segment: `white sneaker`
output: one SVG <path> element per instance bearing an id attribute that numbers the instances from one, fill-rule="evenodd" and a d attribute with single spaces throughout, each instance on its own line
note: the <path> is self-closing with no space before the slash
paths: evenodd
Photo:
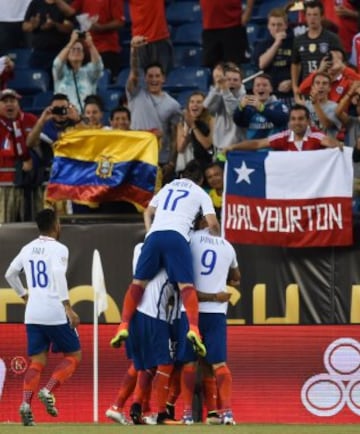
<path id="1" fill-rule="evenodd" d="M 144 424 L 149 425 L 156 425 L 157 423 L 157 414 L 148 414 L 150 415 L 143 416 L 142 419 Z"/>
<path id="2" fill-rule="evenodd" d="M 20 415 L 24 426 L 34 426 L 35 424 L 33 417 L 32 411 L 30 405 L 27 403 L 23 402 L 20 407 L 19 410 Z"/>
<path id="3" fill-rule="evenodd" d="M 58 416 L 58 411 L 56 407 L 55 406 L 55 396 L 51 393 L 45 388 L 43 388 L 38 392 L 38 397 L 40 400 L 44 405 L 47 411 L 47 413 L 54 417 Z"/>
<path id="4" fill-rule="evenodd" d="M 126 418 L 124 414 L 125 413 L 119 412 L 113 406 L 106 410 L 105 415 L 109 418 L 118 423 L 122 425 L 130 425 L 130 423 Z"/>
<path id="5" fill-rule="evenodd" d="M 222 416 L 224 426 L 225 425 L 236 425 L 236 422 L 234 420 L 233 415 L 231 410 L 227 410 L 229 411 L 225 411 Z"/>

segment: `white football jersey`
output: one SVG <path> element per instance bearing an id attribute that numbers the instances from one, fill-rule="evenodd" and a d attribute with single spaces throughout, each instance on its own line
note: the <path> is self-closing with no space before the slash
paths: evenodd
<path id="1" fill-rule="evenodd" d="M 208 194 L 200 187 L 192 181 L 183 177 L 182 179 L 177 179 L 166 185 L 154 196 L 149 205 L 156 208 L 154 219 L 148 234 L 157 231 L 173 230 L 178 232 L 184 236 L 186 240 L 189 240 L 189 233 L 197 213 L 201 210 L 203 215 L 215 214 L 214 206 Z"/>
<path id="2" fill-rule="evenodd" d="M 147 285 L 140 303 L 137 308 L 137 310 L 151 317 L 166 321 L 171 323 L 174 319 L 180 317 L 180 304 L 179 297 L 180 299 L 179 291 L 176 291 L 173 285 L 169 281 L 166 271 L 163 268 Z M 135 270 L 137 261 L 138 260 L 143 243 L 135 245 L 133 260 L 133 267 Z"/>
<path id="3" fill-rule="evenodd" d="M 228 241 L 221 237 L 211 235 L 207 229 L 203 230 L 195 231 L 191 234 L 191 241 L 190 245 L 193 259 L 194 277 L 196 289 L 201 292 L 214 294 L 222 291 L 226 291 L 226 285 L 229 268 L 236 268 L 238 264 L 235 251 L 233 247 Z M 222 313 L 226 314 L 228 303 L 212 302 L 199 302 L 199 312 L 208 313 Z"/>
<path id="4" fill-rule="evenodd" d="M 18 275 L 24 270 L 25 274 L 29 296 L 25 311 L 25 324 L 57 325 L 66 323 L 67 319 L 62 301 L 69 299 L 66 275 L 68 260 L 68 248 L 53 238 L 41 236 L 23 247 L 20 252 L 12 261 L 7 271 L 5 276 L 9 283 L 16 291 L 20 296 L 25 292 Z"/>

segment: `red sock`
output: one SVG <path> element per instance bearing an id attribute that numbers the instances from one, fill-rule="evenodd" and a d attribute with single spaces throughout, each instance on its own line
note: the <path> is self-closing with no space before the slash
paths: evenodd
<path id="1" fill-rule="evenodd" d="M 44 368 L 43 364 L 36 362 L 31 362 L 31 363 L 25 374 L 24 378 L 23 387 L 23 402 L 30 404 L 34 393 L 37 391 L 40 380 L 41 374 Z"/>
<path id="2" fill-rule="evenodd" d="M 181 377 L 181 392 L 184 404 L 184 412 L 192 411 L 192 404 L 195 386 L 196 380 L 196 365 L 192 364 L 187 364 L 183 366 Z"/>
<path id="3" fill-rule="evenodd" d="M 205 404 L 208 412 L 212 412 L 217 410 L 217 389 L 216 378 L 213 376 L 205 376 L 202 380 L 203 392 Z"/>
<path id="4" fill-rule="evenodd" d="M 61 385 L 68 379 L 72 376 L 76 369 L 79 364 L 79 360 L 73 356 L 66 356 L 56 367 L 49 381 L 45 387 L 51 392 Z"/>
<path id="5" fill-rule="evenodd" d="M 133 398 L 133 402 L 136 403 L 142 404 L 148 390 L 151 390 L 151 386 L 153 378 L 153 374 L 151 370 L 140 370 L 142 371 L 138 371 L 138 373 L 136 385 L 134 392 Z"/>
<path id="6" fill-rule="evenodd" d="M 134 367 L 133 363 L 131 363 L 124 377 L 120 388 L 114 405 L 115 405 L 121 413 L 126 402 L 129 397 L 133 392 L 135 388 L 137 379 L 137 372 Z"/>
<path id="7" fill-rule="evenodd" d="M 121 320 L 122 322 L 129 323 L 137 308 L 142 298 L 145 288 L 140 285 L 131 283 L 129 286 L 125 294 L 125 297 L 123 302 L 123 306 Z"/>
<path id="8" fill-rule="evenodd" d="M 215 373 L 219 396 L 220 400 L 221 408 L 223 410 L 231 409 L 231 404 L 232 382 L 232 376 L 230 371 L 227 365 L 223 365 L 215 369 Z"/>
<path id="9" fill-rule="evenodd" d="M 180 394 L 181 372 L 181 368 L 177 367 L 173 370 L 173 371 L 170 378 L 169 391 L 167 399 L 167 404 L 174 405 L 175 405 L 176 402 Z"/>
<path id="10" fill-rule="evenodd" d="M 186 312 L 190 326 L 198 327 L 198 318 L 199 314 L 198 309 L 198 301 L 195 286 L 189 285 L 182 288 L 180 292 L 181 296 Z"/>
<path id="11" fill-rule="evenodd" d="M 169 391 L 169 385 L 171 373 L 173 370 L 173 365 L 159 365 L 157 368 L 156 374 L 154 379 L 153 388 L 155 392 L 156 396 L 157 403 L 158 409 L 158 413 L 162 413 L 166 411 L 166 403 Z"/>

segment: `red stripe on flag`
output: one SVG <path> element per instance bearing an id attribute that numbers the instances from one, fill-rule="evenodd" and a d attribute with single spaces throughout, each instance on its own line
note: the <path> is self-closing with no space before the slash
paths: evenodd
<path id="1" fill-rule="evenodd" d="M 225 236 L 230 242 L 242 244 L 275 245 L 294 247 L 308 247 L 332 245 L 337 246 L 349 245 L 353 244 L 352 221 L 352 202 L 351 198 L 336 197 L 316 199 L 275 200 L 243 197 L 235 195 L 227 195 L 225 203 L 224 226 Z"/>

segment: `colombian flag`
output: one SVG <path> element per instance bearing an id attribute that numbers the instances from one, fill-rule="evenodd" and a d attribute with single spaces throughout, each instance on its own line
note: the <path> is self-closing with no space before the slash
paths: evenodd
<path id="1" fill-rule="evenodd" d="M 158 143 L 156 137 L 150 132 L 136 131 L 81 129 L 74 129 L 62 134 L 55 144 L 53 165 L 47 191 L 47 199 L 51 201 L 70 200 L 89 205 L 112 201 L 129 201 L 139 208 L 145 208 L 154 194 L 157 171 L 158 155 Z"/>

